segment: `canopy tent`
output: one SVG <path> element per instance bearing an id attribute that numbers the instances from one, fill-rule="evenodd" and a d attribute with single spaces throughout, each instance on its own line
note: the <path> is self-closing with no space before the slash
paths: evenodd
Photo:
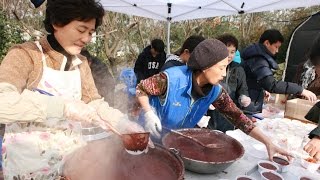
<path id="1" fill-rule="evenodd" d="M 306 55 L 311 47 L 314 39 L 319 35 L 320 35 L 320 12 L 318 12 L 307 19 L 298 25 L 293 32 L 290 39 L 287 52 L 285 70 L 283 76 L 284 80 L 287 81 L 292 82 L 294 79 L 296 71 L 298 65 L 306 60 Z"/>
<path id="2" fill-rule="evenodd" d="M 166 21 L 168 25 L 167 30 L 167 45 L 168 53 L 170 53 L 170 23 L 178 21 L 221 16 L 266 11 L 288 8 L 306 7 L 316 5 L 320 5 L 320 0 L 270 0 L 266 1 L 258 0 L 102 0 L 100 1 L 106 10 L 116 12 L 145 17 L 159 20 Z"/>

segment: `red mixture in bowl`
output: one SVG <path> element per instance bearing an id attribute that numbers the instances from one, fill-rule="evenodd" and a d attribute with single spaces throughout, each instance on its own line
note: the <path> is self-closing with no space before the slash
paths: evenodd
<path id="1" fill-rule="evenodd" d="M 277 170 L 277 169 L 274 165 L 267 163 L 260 163 L 260 166 L 265 168 L 268 169 L 273 170 Z"/>
<path id="2" fill-rule="evenodd" d="M 222 145 L 222 148 L 210 148 L 204 147 L 193 141 L 189 139 L 183 137 L 174 133 L 169 133 L 164 139 L 164 143 L 166 147 L 178 149 L 181 154 L 181 156 L 187 158 L 201 161 L 210 162 L 225 162 L 232 161 L 242 156 L 244 151 L 242 145 L 236 140 L 228 136 L 223 133 L 213 131 L 205 130 L 185 130 L 180 132 L 195 138 L 200 141 L 204 144 L 213 144 Z"/>
<path id="3" fill-rule="evenodd" d="M 281 165 L 285 166 L 289 165 L 289 162 L 286 160 L 282 158 L 278 157 L 273 157 L 273 161 Z"/>
<path id="4" fill-rule="evenodd" d="M 250 178 L 244 177 L 241 177 L 237 178 L 237 180 L 253 180 Z"/>
<path id="5" fill-rule="evenodd" d="M 282 178 L 275 174 L 271 172 L 263 172 L 262 175 L 266 178 L 270 180 L 282 180 Z"/>
<path id="6" fill-rule="evenodd" d="M 309 178 L 305 177 L 301 177 L 300 180 L 312 180 Z"/>

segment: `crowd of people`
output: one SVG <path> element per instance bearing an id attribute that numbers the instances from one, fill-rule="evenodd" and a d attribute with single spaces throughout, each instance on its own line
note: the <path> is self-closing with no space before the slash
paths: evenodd
<path id="1" fill-rule="evenodd" d="M 139 132 L 146 131 L 151 133 L 153 141 L 158 142 L 167 129 L 194 128 L 204 115 L 210 116 L 208 128 L 225 131 L 237 128 L 261 142 L 265 144 L 270 160 L 277 152 L 291 159 L 290 153 L 274 144 L 254 123 L 250 113 L 245 114 L 242 112 L 261 112 L 265 95 L 269 93 L 292 94 L 315 102 L 320 91 L 319 79 L 320 65 L 320 38 L 318 37 L 297 74 L 297 83 L 274 80 L 273 71 L 279 68 L 274 58 L 285 39 L 278 30 L 270 29 L 263 32 L 258 42 L 248 46 L 239 53 L 238 40 L 232 34 L 224 34 L 214 39 L 207 39 L 198 35 L 192 35 L 185 40 L 177 54 L 166 55 L 164 42 L 160 39 L 154 39 L 141 53 L 135 63 L 134 70 L 136 77 L 136 97 L 141 107 L 139 119 L 144 128 L 113 107 L 115 80 L 106 66 L 84 49 L 91 39 L 93 34 L 101 24 L 104 11 L 102 5 L 94 0 L 48 0 L 46 6 L 46 13 L 44 23 L 45 29 L 49 34 L 38 41 L 32 41 L 13 46 L 2 61 L 0 68 L 0 124 L 6 124 L 2 149 L 4 179 L 18 179 L 22 177 L 29 179 L 56 179 L 65 175 L 63 168 L 75 151 L 92 145 L 82 139 L 83 127 L 103 128 L 105 126 L 96 122 L 106 121 L 121 132 Z M 320 132 L 318 127 L 310 133 L 310 142 L 303 148 L 313 157 L 320 161 Z M 319 111 L 320 105 L 318 102 L 305 117 L 318 123 L 320 119 Z"/>

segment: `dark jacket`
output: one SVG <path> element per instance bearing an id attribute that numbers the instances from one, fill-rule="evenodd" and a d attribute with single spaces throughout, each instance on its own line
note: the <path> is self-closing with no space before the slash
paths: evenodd
<path id="1" fill-rule="evenodd" d="M 244 95 L 249 96 L 247 83 L 246 80 L 246 75 L 243 68 L 239 64 L 235 62 L 231 62 L 228 66 L 227 70 L 227 74 L 223 81 L 224 83 L 228 85 L 229 90 L 229 94 L 230 96 L 236 104 L 240 107 L 238 101 L 238 97 L 239 99 L 240 95 Z"/>
<path id="2" fill-rule="evenodd" d="M 305 117 L 306 119 L 316 123 L 318 123 L 318 127 L 317 127 L 313 130 L 310 132 L 309 137 L 311 139 L 315 136 L 319 136 L 320 138 L 320 102 L 317 102 L 309 111 Z"/>
<path id="3" fill-rule="evenodd" d="M 180 58 L 178 55 L 172 55 L 168 56 L 168 57 L 165 62 L 161 69 L 161 71 L 163 71 L 171 67 L 178 66 L 186 65 Z"/>
<path id="4" fill-rule="evenodd" d="M 273 74 L 273 70 L 278 69 L 278 65 L 275 60 L 275 59 L 263 44 L 257 43 L 258 44 L 253 44 L 247 47 L 241 54 L 243 60 L 241 64 L 245 71 L 247 80 L 247 83 L 249 91 L 249 95 L 251 99 L 255 106 L 255 111 L 261 112 L 264 98 L 264 90 L 265 90 L 271 93 L 286 94 L 301 94 L 303 88 L 297 84 L 283 81 L 278 81 L 274 79 Z"/>
<path id="5" fill-rule="evenodd" d="M 232 62 L 228 65 L 227 70 L 227 74 L 223 81 L 223 82 L 220 83 L 227 92 L 232 99 L 235 104 L 240 108 L 241 108 L 239 103 L 238 100 L 240 96 L 240 95 L 244 95 L 249 96 L 245 73 L 243 69 L 239 64 L 235 62 Z M 221 114 L 216 110 L 208 110 L 207 114 L 211 117 L 209 121 L 208 127 L 212 129 L 216 129 L 225 132 L 228 130 L 233 130 L 234 126 Z"/>
<path id="6" fill-rule="evenodd" d="M 93 58 L 91 63 L 90 65 L 91 71 L 94 81 L 99 93 L 103 98 L 104 96 L 104 100 L 108 102 L 110 106 L 114 106 L 114 102 L 115 90 L 114 92 L 115 86 L 115 80 L 112 75 L 106 64 L 105 64 L 98 59 L 97 58 Z"/>
<path id="7" fill-rule="evenodd" d="M 137 78 L 137 83 L 138 83 L 142 80 L 152 76 L 152 75 L 157 74 L 159 73 L 162 67 L 165 62 L 166 58 L 166 56 L 165 52 L 164 52 L 160 54 L 155 57 L 152 56 L 150 50 L 151 50 L 151 46 L 149 45 L 144 49 L 142 53 L 139 54 L 138 58 L 135 63 L 134 70 L 135 73 Z"/>

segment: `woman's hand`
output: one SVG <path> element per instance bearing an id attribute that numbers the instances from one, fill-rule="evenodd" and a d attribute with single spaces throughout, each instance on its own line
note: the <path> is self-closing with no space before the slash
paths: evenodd
<path id="1" fill-rule="evenodd" d="M 310 156 L 314 158 L 318 161 L 320 161 L 320 137 L 318 136 L 313 137 L 304 147 L 304 150 L 308 153 L 309 153 Z"/>
<path id="2" fill-rule="evenodd" d="M 270 99 L 271 95 L 271 93 L 267 91 L 264 91 L 264 98 L 267 103 Z"/>
<path id="3" fill-rule="evenodd" d="M 292 154 L 291 156 L 290 153 L 281 148 L 277 146 L 271 142 L 269 143 L 267 143 L 265 144 L 268 152 L 269 160 L 272 161 L 273 161 L 273 156 L 276 154 L 280 154 L 287 157 L 290 162 L 292 158 Z"/>
<path id="4" fill-rule="evenodd" d="M 268 153 L 269 159 L 270 160 L 272 161 L 274 155 L 278 153 L 282 155 L 287 157 L 290 162 L 292 158 L 292 154 L 291 156 L 290 153 L 279 147 L 272 143 L 272 142 L 268 136 L 264 135 L 262 131 L 257 127 L 253 128 L 255 129 L 252 129 L 249 135 L 254 138 L 263 143 L 266 147 Z"/>

